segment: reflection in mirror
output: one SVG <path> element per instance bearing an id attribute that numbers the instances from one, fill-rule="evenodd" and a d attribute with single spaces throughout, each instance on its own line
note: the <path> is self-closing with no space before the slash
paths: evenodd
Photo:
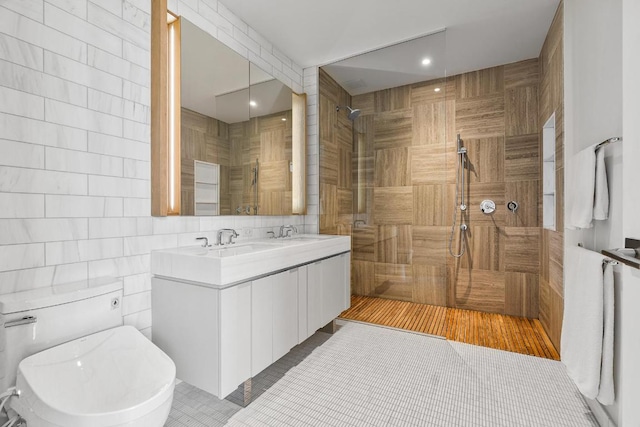
<path id="1" fill-rule="evenodd" d="M 182 71 L 181 114 L 181 215 L 287 215 L 292 213 L 290 164 L 291 160 L 291 112 L 292 94 L 289 88 L 260 69 L 208 34 L 183 18 L 181 67 Z"/>

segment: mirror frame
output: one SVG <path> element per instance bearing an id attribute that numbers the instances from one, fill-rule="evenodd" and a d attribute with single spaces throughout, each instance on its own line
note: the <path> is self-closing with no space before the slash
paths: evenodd
<path id="1" fill-rule="evenodd" d="M 167 9 L 167 0 L 152 0 L 151 9 L 151 184 L 151 216 L 180 216 L 180 157 L 174 154 L 180 152 L 180 63 L 174 59 L 180 55 L 180 18 Z M 306 93 L 298 94 L 292 91 L 292 215 L 306 215 Z M 173 16 L 176 20 L 169 23 L 168 16 Z"/>

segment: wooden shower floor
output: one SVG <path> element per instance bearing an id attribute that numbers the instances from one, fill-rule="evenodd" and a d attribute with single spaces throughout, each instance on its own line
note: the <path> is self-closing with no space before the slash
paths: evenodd
<path id="1" fill-rule="evenodd" d="M 556 360 L 559 360 L 559 355 L 538 320 L 512 316 L 468 310 L 458 309 L 387 299 L 352 295 L 351 300 L 351 308 L 341 314 L 341 318 L 419 332 L 443 337 L 450 340 Z"/>

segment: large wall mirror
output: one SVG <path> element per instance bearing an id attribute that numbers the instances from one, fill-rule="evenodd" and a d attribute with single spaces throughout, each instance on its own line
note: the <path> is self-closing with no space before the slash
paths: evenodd
<path id="1" fill-rule="evenodd" d="M 286 215 L 306 213 L 305 189 L 306 137 L 306 95 L 293 93 L 290 88 L 185 18 L 167 13 L 166 1 L 159 0 L 152 3 L 151 178 L 152 216 L 178 215 Z"/>
<path id="2" fill-rule="evenodd" d="M 181 120 L 180 177 L 181 215 L 292 215 L 292 92 L 288 87 L 192 23 L 181 18 L 181 95 L 180 110 Z"/>

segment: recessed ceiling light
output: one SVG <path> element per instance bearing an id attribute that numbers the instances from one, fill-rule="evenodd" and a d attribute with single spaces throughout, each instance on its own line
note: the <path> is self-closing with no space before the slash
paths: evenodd
<path id="1" fill-rule="evenodd" d="M 434 92 L 440 92 L 441 89 L 438 87 L 437 86 L 434 90 Z"/>
<path id="2" fill-rule="evenodd" d="M 422 65 L 425 66 L 429 65 L 431 62 L 432 61 L 428 58 L 424 58 L 422 61 Z"/>
<path id="3" fill-rule="evenodd" d="M 257 103 L 255 101 L 251 100 L 250 99 L 249 105 L 252 107 L 256 107 L 257 105 Z"/>

